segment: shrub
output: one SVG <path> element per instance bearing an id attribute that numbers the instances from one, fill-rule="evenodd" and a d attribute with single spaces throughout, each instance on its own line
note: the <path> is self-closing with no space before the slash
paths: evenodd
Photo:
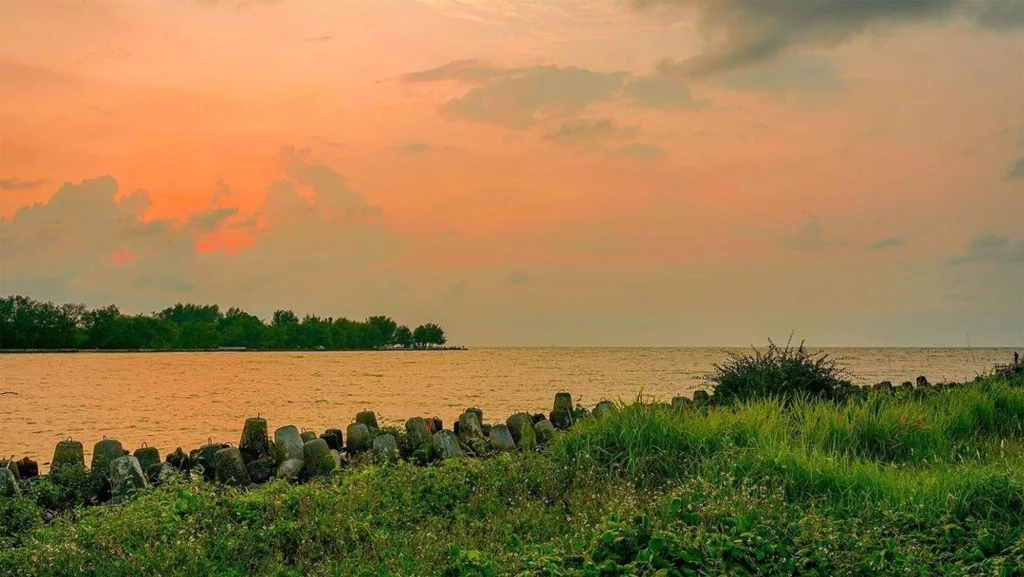
<path id="1" fill-rule="evenodd" d="M 837 400 L 846 399 L 855 388 L 848 379 L 845 369 L 825 353 L 809 353 L 802 342 L 796 347 L 791 346 L 791 340 L 782 348 L 770 340 L 765 351 L 754 349 L 752 354 L 733 354 L 729 360 L 721 365 L 715 365 L 714 372 L 706 378 L 714 385 L 714 400 L 719 403 L 727 403 L 767 398 L 778 398 L 788 403 L 798 398 Z"/>

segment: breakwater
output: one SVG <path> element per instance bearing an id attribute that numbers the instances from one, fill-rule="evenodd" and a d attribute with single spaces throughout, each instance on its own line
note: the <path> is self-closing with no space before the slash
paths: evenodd
<path id="1" fill-rule="evenodd" d="M 518 411 L 497 422 L 488 422 L 481 407 L 468 407 L 447 428 L 441 418 L 417 416 L 407 419 L 403 426 L 381 426 L 374 410 L 359 411 L 349 424 L 314 432 L 290 423 L 271 430 L 268 420 L 258 415 L 245 420 L 237 444 L 229 440 L 208 438 L 205 444 L 187 451 L 180 446 L 161 457 L 161 449 L 143 444 L 131 451 L 118 440 L 104 437 L 94 444 L 88 469 L 83 442 L 69 437 L 58 442 L 48 465 L 52 472 L 73 468 L 90 477 L 93 502 L 116 501 L 150 485 L 160 483 L 170 477 L 200 476 L 209 481 L 232 486 L 257 485 L 277 478 L 299 483 L 330 475 L 342 468 L 366 460 L 404 460 L 418 464 L 457 458 L 480 458 L 511 451 L 533 451 L 553 440 L 559 431 L 566 431 L 583 419 L 601 419 L 617 410 L 617 405 L 605 398 L 589 408 L 574 400 L 568 391 L 557 392 L 549 412 Z M 923 397 L 962 386 L 957 382 L 931 384 L 925 376 L 896 385 L 887 380 L 868 386 L 854 386 L 851 395 L 864 398 L 871 394 Z M 29 456 L 18 459 L 14 456 L 0 461 L 0 496 L 19 495 L 21 486 L 40 476 L 40 463 Z M 714 393 L 700 388 L 689 396 L 675 395 L 667 405 L 677 409 L 689 407 L 703 409 L 716 403 Z"/>

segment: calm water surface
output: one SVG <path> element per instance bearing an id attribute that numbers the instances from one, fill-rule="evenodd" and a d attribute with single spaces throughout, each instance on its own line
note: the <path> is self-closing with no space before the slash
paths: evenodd
<path id="1" fill-rule="evenodd" d="M 130 450 L 145 442 L 164 451 L 196 447 L 210 439 L 237 443 L 244 419 L 258 413 L 268 419 L 271 430 L 288 423 L 312 429 L 345 428 L 359 410 L 374 409 L 382 422 L 397 424 L 412 416 L 440 416 L 448 426 L 465 407 L 480 406 L 486 421 L 502 420 L 515 410 L 548 411 L 555 392 L 564 388 L 589 407 L 602 398 L 629 400 L 639 394 L 664 398 L 698 389 L 713 365 L 726 359 L 730 349 L 685 349 L 509 348 L 443 352 L 155 353 L 0 355 L 0 392 L 14 392 L 0 395 L 0 455 L 27 455 L 47 464 L 57 441 L 69 436 L 82 441 L 88 451 L 103 435 L 118 439 Z M 838 349 L 829 352 L 844 362 L 858 383 L 912 380 L 922 373 L 933 382 L 970 379 L 1011 358 L 1012 351 L 1001 349 Z"/>

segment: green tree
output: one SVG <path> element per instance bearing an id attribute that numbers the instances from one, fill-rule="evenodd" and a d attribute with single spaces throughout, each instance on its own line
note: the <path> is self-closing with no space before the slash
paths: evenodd
<path id="1" fill-rule="evenodd" d="M 380 334 L 382 340 L 382 344 L 392 344 L 394 341 L 394 336 L 398 326 L 394 320 L 386 316 L 372 316 L 367 319 L 367 323 L 377 328 Z"/>
<path id="2" fill-rule="evenodd" d="M 405 324 L 396 329 L 393 339 L 393 343 L 405 347 L 409 347 L 413 345 L 414 340 L 412 331 Z"/>
<path id="3" fill-rule="evenodd" d="M 416 346 L 423 347 L 434 345 L 438 346 L 446 344 L 446 337 L 443 330 L 439 325 L 432 323 L 427 323 L 417 327 L 413 332 L 413 340 Z"/>

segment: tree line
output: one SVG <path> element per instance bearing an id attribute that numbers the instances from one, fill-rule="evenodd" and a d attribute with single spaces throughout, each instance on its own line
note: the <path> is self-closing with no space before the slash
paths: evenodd
<path id="1" fill-rule="evenodd" d="M 423 348 L 445 345 L 446 337 L 442 328 L 432 322 L 411 329 L 386 316 L 372 316 L 363 321 L 307 315 L 301 319 L 291 310 L 277 310 L 269 322 L 233 306 L 224 312 L 216 305 L 178 304 L 150 314 L 125 314 L 115 305 L 91 309 L 82 304 L 57 304 L 35 300 L 25 296 L 16 295 L 0 298 L 0 349 L 128 349 L 151 350 L 213 349 L 221 347 L 240 347 L 263 350 L 364 350 L 388 347 Z"/>

